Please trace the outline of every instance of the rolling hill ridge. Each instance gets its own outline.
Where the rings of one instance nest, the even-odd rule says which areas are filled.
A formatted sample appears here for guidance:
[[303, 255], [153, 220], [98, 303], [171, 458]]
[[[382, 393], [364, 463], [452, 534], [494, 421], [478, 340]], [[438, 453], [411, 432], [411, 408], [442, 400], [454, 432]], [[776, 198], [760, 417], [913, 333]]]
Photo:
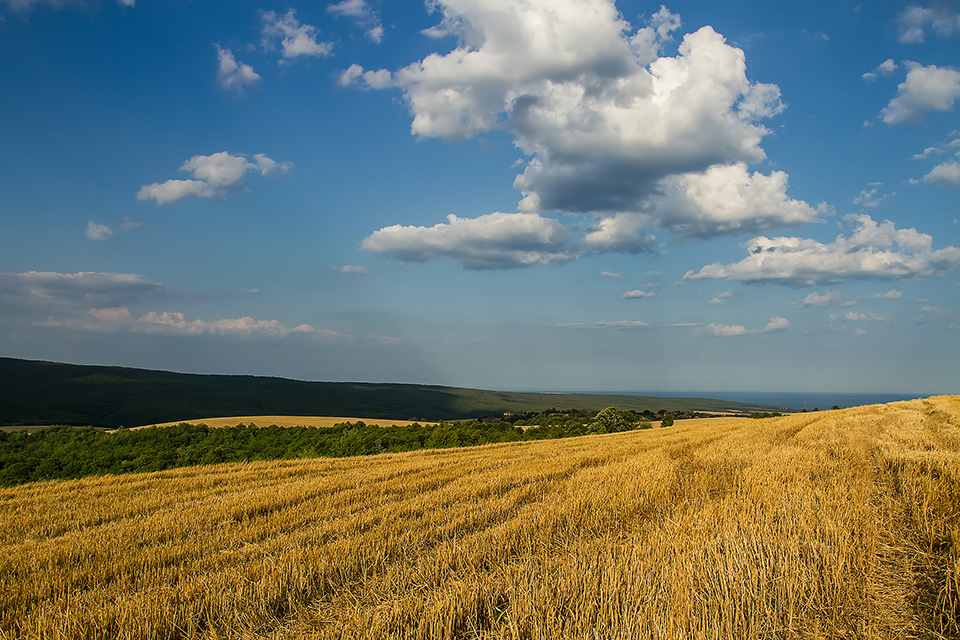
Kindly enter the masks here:
[[372, 418], [412, 419], [426, 421], [449, 420], [516, 412], [574, 408], [596, 410], [612, 405], [636, 411], [650, 410], [728, 412], [746, 413], [776, 409], [763, 405], [699, 398], [669, 398], [629, 395], [536, 393], [507, 392], [414, 384], [299, 381], [281, 378], [243, 375], [200, 375], [110, 366], [78, 365], [0, 357], [0, 426], [55, 424], [107, 427], [133, 426], [218, 416], [241, 415], [365, 416]]

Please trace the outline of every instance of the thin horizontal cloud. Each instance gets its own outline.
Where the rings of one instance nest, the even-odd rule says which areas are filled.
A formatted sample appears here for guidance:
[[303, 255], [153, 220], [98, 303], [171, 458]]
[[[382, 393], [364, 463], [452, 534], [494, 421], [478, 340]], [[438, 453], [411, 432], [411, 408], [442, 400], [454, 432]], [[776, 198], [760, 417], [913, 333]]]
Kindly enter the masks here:
[[580, 330], [624, 330], [643, 329], [652, 326], [647, 323], [640, 321], [630, 321], [623, 320], [619, 321], [599, 321], [592, 323], [559, 323], [554, 326], [561, 329]]
[[6, 304], [14, 304], [36, 306], [105, 306], [118, 305], [141, 300], [163, 293], [165, 289], [163, 285], [138, 274], [91, 272], [66, 273], [29, 271], [24, 273], [0, 273], [0, 299], [4, 299]]
[[724, 337], [728, 337], [769, 333], [786, 329], [790, 324], [788, 320], [782, 317], [774, 317], [763, 328], [757, 329], [748, 329], [740, 325], [729, 325], [710, 323], [694, 331], [700, 335], [708, 335]]
[[[860, 322], [887, 322], [887, 318], [881, 314], [871, 313], [868, 314], [852, 311], [845, 314], [842, 319], [847, 321]], [[831, 319], [835, 320], [835, 317], [831, 316]]]
[[229, 336], [243, 338], [283, 339], [299, 336], [306, 336], [321, 340], [331, 340], [349, 337], [334, 331], [315, 328], [306, 324], [288, 327], [276, 320], [257, 320], [248, 316], [207, 321], [199, 319], [188, 320], [183, 313], [151, 311], [138, 317], [134, 315], [125, 307], [90, 308], [87, 318], [59, 320], [51, 317], [40, 325], [50, 327], [60, 327], [101, 332], [126, 332], [174, 336]]
[[567, 230], [555, 220], [530, 213], [493, 213], [470, 219], [449, 215], [448, 222], [429, 227], [396, 225], [380, 229], [364, 239], [361, 246], [368, 251], [406, 261], [421, 262], [437, 258], [447, 258], [459, 261], [466, 269], [505, 269], [543, 264], [559, 264], [575, 258]]
[[886, 299], [897, 299], [901, 298], [903, 294], [899, 291], [895, 289], [891, 289], [885, 293], [879, 293], [872, 296], [873, 298]]

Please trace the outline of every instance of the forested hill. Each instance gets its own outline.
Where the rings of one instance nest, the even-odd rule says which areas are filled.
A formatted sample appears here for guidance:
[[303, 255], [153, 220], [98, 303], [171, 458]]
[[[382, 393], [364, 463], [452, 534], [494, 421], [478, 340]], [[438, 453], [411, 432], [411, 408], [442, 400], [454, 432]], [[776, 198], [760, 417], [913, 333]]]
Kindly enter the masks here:
[[427, 421], [459, 419], [497, 414], [572, 408], [595, 410], [612, 405], [636, 411], [735, 411], [747, 413], [772, 409], [766, 406], [697, 398], [666, 398], [626, 395], [529, 393], [502, 392], [427, 385], [298, 381], [280, 378], [233, 375], [198, 375], [117, 367], [62, 364], [0, 357], [0, 426], [65, 424], [108, 427], [133, 426], [219, 416], [248, 415], [320, 415], [423, 420]]

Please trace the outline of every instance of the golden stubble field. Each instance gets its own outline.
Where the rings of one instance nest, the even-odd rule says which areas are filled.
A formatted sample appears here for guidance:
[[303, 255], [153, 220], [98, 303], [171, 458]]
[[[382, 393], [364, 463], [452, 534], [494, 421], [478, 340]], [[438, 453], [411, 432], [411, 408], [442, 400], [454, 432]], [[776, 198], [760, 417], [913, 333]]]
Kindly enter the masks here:
[[688, 425], [603, 436], [358, 458], [222, 465], [132, 476], [38, 483], [0, 491], [0, 636], [7, 638], [904, 638], [960, 637], [960, 397], [941, 397], [887, 405], [709, 425]]

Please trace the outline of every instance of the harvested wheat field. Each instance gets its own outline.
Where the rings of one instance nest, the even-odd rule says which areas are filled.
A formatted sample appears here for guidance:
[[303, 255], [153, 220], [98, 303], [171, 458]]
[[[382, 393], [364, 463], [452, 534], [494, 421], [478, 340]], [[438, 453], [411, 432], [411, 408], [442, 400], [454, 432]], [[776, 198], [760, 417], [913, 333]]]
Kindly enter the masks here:
[[152, 474], [30, 484], [0, 491], [0, 629], [6, 638], [860, 638], [960, 637], [960, 397], [939, 397], [889, 405], [697, 426], [686, 426], [581, 438], [347, 459], [271, 462], [183, 469]]

